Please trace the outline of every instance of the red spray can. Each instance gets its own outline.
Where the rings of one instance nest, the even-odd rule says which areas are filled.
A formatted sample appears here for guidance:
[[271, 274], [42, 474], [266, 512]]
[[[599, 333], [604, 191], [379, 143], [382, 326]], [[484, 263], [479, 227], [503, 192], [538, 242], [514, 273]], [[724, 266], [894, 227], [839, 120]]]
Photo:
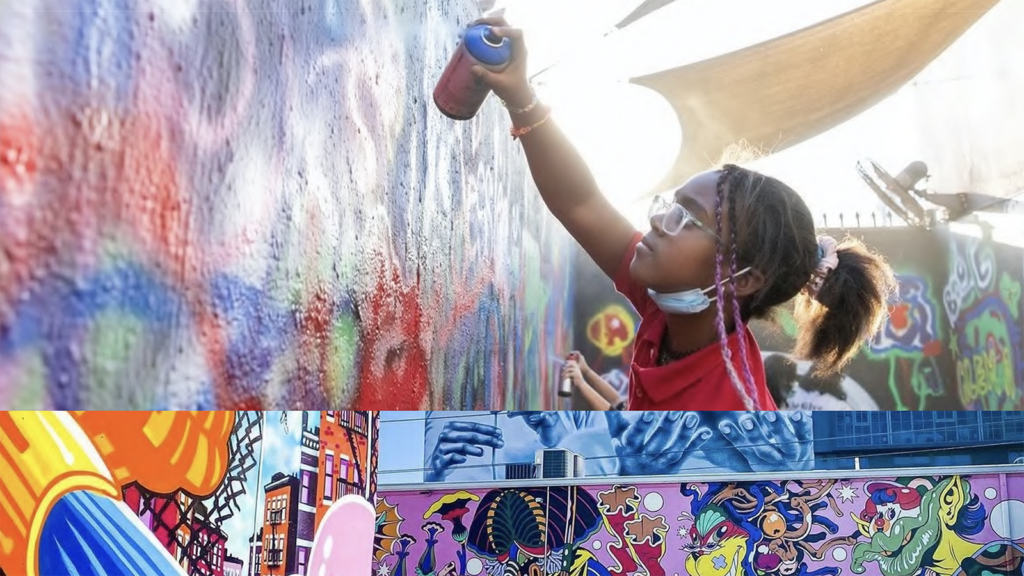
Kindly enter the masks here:
[[[558, 389], [558, 395], [561, 397], [573, 397], [573, 388], [571, 378], [563, 378]], [[577, 355], [572, 353], [567, 356], [567, 361], [577, 360]]]
[[469, 120], [477, 114], [490, 92], [489, 88], [478, 80], [471, 72], [473, 66], [479, 65], [492, 71], [499, 72], [507, 66], [511, 58], [511, 41], [494, 34], [491, 26], [483, 24], [468, 27], [464, 34], [461, 41], [438, 82], [433, 93], [435, 104], [442, 113], [455, 120]]

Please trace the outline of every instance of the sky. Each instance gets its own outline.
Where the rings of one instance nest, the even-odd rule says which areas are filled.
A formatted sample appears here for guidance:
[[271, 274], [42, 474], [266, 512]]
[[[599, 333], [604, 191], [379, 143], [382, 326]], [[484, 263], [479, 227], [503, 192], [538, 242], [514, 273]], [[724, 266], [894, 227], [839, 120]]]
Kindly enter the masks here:
[[[637, 202], [630, 199], [656, 185], [675, 157], [681, 138], [671, 107], [657, 93], [628, 83], [628, 78], [698, 61], [782, 35], [870, 3], [866, 0], [714, 0], [680, 0], [608, 36], [609, 29], [643, 0], [504, 0], [494, 8], [504, 8], [511, 24], [525, 29], [533, 73], [558, 64], [535, 79], [540, 94], [553, 105], [555, 117], [586, 158], [606, 195], [641, 229], [645, 229], [648, 200]], [[869, 213], [884, 207], [855, 172], [856, 163], [871, 157], [895, 175], [912, 161], [936, 156], [936, 146], [922, 132], [921, 91], [913, 89], [920, 83], [958, 80], [947, 76], [961, 72], [963, 59], [975, 62], [986, 59], [983, 24], [978, 24], [913, 82], [873, 108], [819, 136], [751, 164], [754, 168], [784, 180], [802, 194], [816, 217], [827, 211], [833, 224], [839, 211]], [[981, 20], [991, 29], [999, 16], [996, 11], [1020, 9], [999, 6]], [[978, 71], [979, 77], [1001, 78], [998, 71]]]
[[[270, 411], [266, 413], [262, 446], [263, 466], [252, 470], [249, 474], [245, 492], [237, 501], [241, 511], [236, 513], [221, 526], [228, 536], [228, 553], [242, 560], [248, 567], [248, 553], [249, 539], [254, 533], [254, 525], [262, 525], [264, 495], [262, 487], [269, 483], [274, 473], [298, 474], [300, 458], [300, 443], [302, 424], [302, 411], [287, 411], [287, 432], [281, 421], [282, 411]], [[311, 417], [319, 419], [319, 412], [311, 412]], [[260, 470], [260, 479], [257, 483], [256, 471]]]
[[[378, 484], [390, 484], [418, 483], [423, 481], [423, 447], [415, 447], [405, 450], [380, 450], [378, 458]], [[382, 411], [381, 418], [379, 446], [400, 446], [411, 438], [422, 444], [425, 433], [425, 411]], [[405, 472], [397, 471], [412, 470]]]

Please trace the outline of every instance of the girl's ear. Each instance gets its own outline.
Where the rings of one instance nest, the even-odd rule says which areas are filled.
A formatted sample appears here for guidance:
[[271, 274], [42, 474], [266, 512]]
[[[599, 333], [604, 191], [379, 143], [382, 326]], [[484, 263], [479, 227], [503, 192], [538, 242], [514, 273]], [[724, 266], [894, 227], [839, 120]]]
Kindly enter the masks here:
[[762, 289], [766, 283], [766, 277], [758, 270], [752, 268], [747, 272], [734, 278], [735, 291], [738, 297], [745, 297], [755, 293]]

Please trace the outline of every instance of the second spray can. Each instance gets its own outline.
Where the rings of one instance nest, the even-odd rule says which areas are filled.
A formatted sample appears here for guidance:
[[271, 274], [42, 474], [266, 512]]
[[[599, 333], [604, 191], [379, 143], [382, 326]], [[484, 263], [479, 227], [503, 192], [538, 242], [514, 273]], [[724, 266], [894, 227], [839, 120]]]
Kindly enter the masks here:
[[[570, 378], [563, 378], [558, 389], [558, 395], [561, 397], [573, 397], [573, 386]], [[567, 358], [567, 362], [577, 360], [577, 355], [570, 353]]]
[[465, 32], [461, 41], [438, 82], [433, 93], [435, 104], [442, 113], [455, 120], [469, 120], [477, 114], [490, 92], [489, 88], [481, 83], [471, 71], [474, 66], [478, 65], [495, 72], [499, 72], [505, 68], [511, 59], [511, 40], [495, 35], [491, 26], [480, 24], [468, 27]]

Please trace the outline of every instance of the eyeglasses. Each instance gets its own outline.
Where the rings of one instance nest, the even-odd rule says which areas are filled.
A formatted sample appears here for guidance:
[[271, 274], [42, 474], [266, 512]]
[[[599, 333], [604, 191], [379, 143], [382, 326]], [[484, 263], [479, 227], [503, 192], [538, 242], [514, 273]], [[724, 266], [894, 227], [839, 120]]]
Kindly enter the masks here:
[[700, 229], [715, 238], [719, 237], [716, 233], [701, 222], [691, 213], [679, 203], [666, 201], [662, 196], [656, 194], [648, 211], [648, 221], [656, 217], [661, 217], [661, 228], [666, 234], [674, 236], [684, 229], [688, 223], [692, 223]]

